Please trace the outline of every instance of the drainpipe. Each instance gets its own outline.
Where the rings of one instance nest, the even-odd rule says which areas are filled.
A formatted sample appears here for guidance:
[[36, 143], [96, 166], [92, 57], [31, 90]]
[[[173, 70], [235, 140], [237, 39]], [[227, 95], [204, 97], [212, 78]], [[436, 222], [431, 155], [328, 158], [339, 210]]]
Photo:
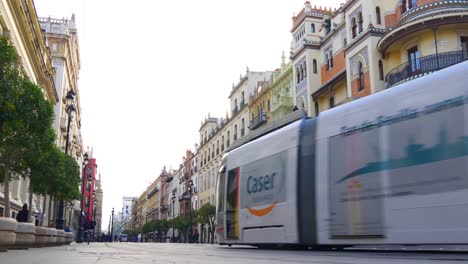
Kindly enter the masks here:
[[439, 58], [438, 50], [437, 37], [436, 33], [437, 27], [433, 27], [430, 29], [432, 29], [434, 36], [434, 41], [436, 53], [437, 65], [437, 70], [439, 70], [440, 69]]

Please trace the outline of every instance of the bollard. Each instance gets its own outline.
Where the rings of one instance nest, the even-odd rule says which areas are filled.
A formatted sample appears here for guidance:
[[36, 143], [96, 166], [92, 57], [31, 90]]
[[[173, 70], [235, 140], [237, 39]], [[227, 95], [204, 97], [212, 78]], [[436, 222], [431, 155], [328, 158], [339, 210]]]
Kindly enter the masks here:
[[73, 242], [74, 234], [73, 232], [65, 232], [65, 244], [69, 245]]
[[16, 240], [15, 245], [9, 248], [22, 249], [27, 249], [33, 246], [33, 245], [35, 241], [35, 227], [33, 223], [25, 223], [21, 222], [17, 224], [16, 236]]
[[48, 240], [46, 246], [55, 246], [55, 245], [57, 241], [57, 230], [54, 228], [47, 228], [47, 232]]
[[14, 245], [16, 241], [16, 236], [17, 222], [16, 220], [12, 218], [0, 217], [0, 252], [5, 252], [9, 249], [8, 248]]
[[48, 237], [47, 230], [48, 228], [40, 226], [37, 226], [35, 229], [35, 238], [34, 247], [43, 247], [47, 245], [49, 240]]
[[57, 230], [56, 243], [56, 245], [64, 245], [65, 243], [65, 234], [64, 230]]

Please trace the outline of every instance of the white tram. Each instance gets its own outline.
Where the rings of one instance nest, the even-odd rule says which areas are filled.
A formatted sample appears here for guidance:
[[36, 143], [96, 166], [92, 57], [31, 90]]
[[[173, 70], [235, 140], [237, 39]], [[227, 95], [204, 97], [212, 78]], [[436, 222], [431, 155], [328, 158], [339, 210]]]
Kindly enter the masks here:
[[329, 110], [322, 113], [316, 118], [299, 120], [258, 137], [251, 137], [250, 141], [228, 152], [225, 156], [219, 173], [217, 190], [217, 239], [220, 244], [333, 246], [373, 244], [468, 244], [468, 61]]

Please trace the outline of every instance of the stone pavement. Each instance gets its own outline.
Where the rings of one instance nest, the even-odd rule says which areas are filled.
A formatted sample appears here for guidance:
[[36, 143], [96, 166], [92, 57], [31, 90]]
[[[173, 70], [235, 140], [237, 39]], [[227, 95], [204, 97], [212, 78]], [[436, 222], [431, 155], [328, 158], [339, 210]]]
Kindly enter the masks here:
[[222, 247], [215, 245], [183, 244], [129, 243], [91, 243], [90, 245], [73, 243], [69, 246], [54, 247], [23, 250], [11, 250], [6, 253], [0, 253], [0, 264], [57, 264], [61, 263], [72, 264], [118, 264], [129, 263], [133, 264], [158, 263], [202, 263], [206, 264], [233, 263], [247, 264], [252, 263], [301, 263], [324, 264], [374, 264], [389, 263], [393, 264], [432, 263], [468, 263], [468, 254], [442, 254], [408, 253], [368, 252], [305, 251], [271, 250], [262, 250], [245, 247]]

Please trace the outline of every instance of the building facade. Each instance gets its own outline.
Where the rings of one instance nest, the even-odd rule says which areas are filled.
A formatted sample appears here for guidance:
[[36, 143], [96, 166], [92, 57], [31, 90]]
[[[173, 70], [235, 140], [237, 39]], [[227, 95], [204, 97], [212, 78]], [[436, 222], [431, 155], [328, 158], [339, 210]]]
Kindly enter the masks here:
[[[42, 34], [33, 1], [31, 0], [20, 1], [8, 0], [0, 0], [0, 34], [8, 39], [14, 48], [18, 58], [18, 67], [24, 76], [39, 86], [42, 90], [46, 99], [53, 104], [56, 104], [59, 99], [54, 86], [54, 78], [55, 72], [52, 66], [51, 55]], [[29, 178], [25, 178], [19, 177], [18, 180], [13, 180], [10, 184], [10, 195], [11, 217], [15, 217], [18, 211], [21, 210], [23, 204], [28, 203], [29, 197], [28, 190], [29, 182]], [[43, 222], [47, 223], [52, 219], [55, 212], [54, 208], [55, 202], [51, 203], [51, 208], [44, 201], [44, 197], [33, 195], [33, 202], [29, 207], [32, 215], [38, 217], [42, 215], [44, 216]], [[0, 215], [4, 215], [5, 202], [4, 197], [4, 186], [0, 184]], [[49, 196], [45, 197], [50, 200]]]
[[94, 218], [96, 222], [95, 233], [95, 235], [100, 236], [102, 232], [102, 220], [103, 200], [103, 195], [102, 184], [101, 175], [99, 172], [99, 175], [95, 182], [95, 201]]
[[348, 0], [338, 9], [312, 7], [308, 1], [299, 14], [293, 17], [291, 59], [293, 63], [293, 72], [296, 96], [295, 103], [305, 109], [309, 116], [315, 116], [327, 109], [383, 90], [400, 83], [405, 82], [462, 61], [467, 60], [466, 51], [468, 44], [466, 15], [468, 7], [467, 1], [409, 0], [374, 1]]
[[250, 119], [248, 127], [249, 130], [254, 130], [265, 124], [271, 122], [271, 114], [272, 94], [271, 79], [269, 80], [260, 81], [257, 85], [257, 88], [251, 96], [250, 94], [249, 107]]
[[281, 67], [274, 72], [272, 77], [271, 90], [271, 120], [277, 120], [285, 116], [293, 111], [294, 107], [294, 91], [295, 93], [293, 78], [292, 63], [290, 62], [286, 63], [284, 54], [283, 52]]

